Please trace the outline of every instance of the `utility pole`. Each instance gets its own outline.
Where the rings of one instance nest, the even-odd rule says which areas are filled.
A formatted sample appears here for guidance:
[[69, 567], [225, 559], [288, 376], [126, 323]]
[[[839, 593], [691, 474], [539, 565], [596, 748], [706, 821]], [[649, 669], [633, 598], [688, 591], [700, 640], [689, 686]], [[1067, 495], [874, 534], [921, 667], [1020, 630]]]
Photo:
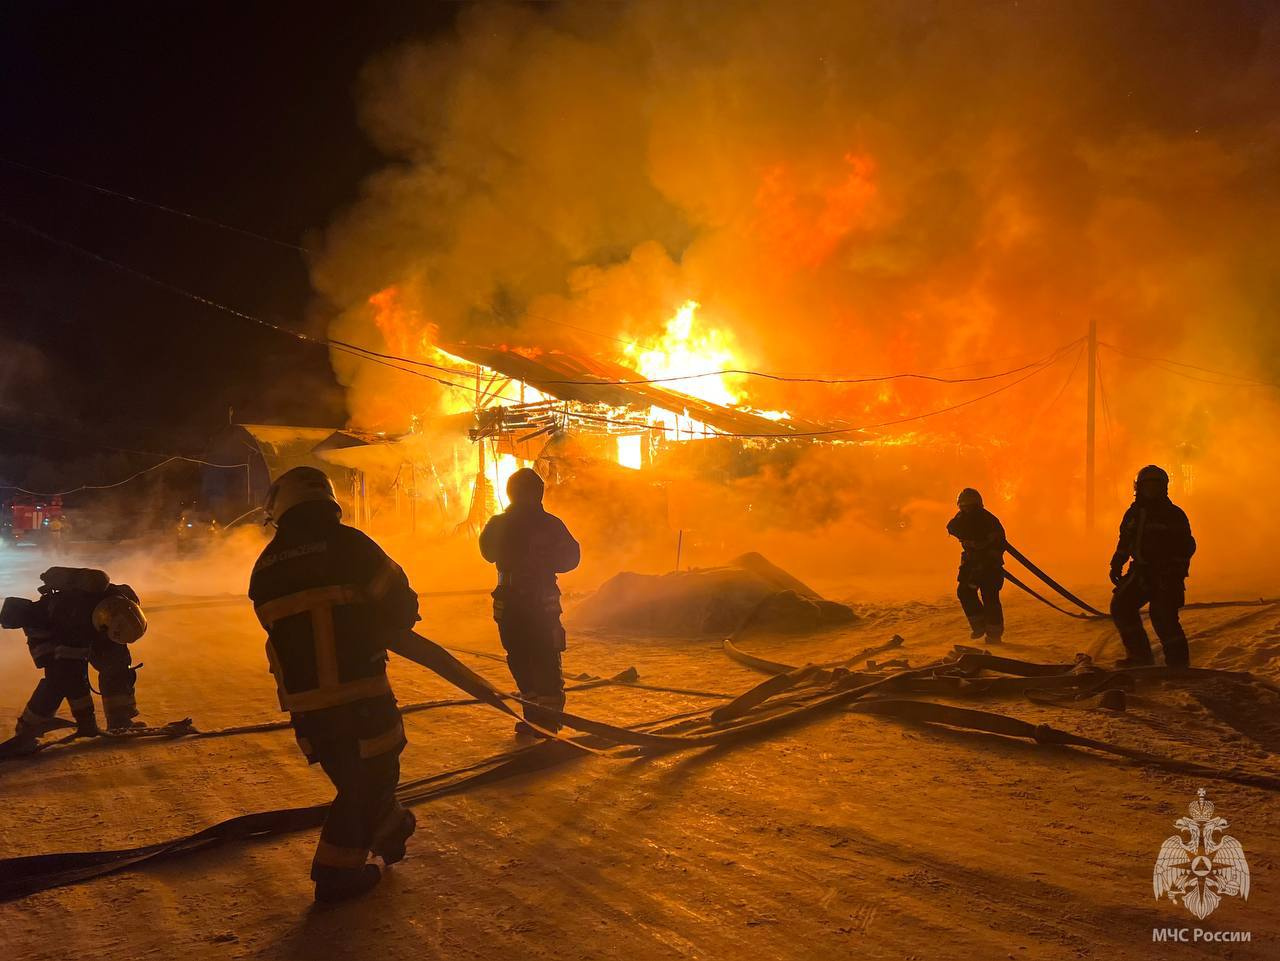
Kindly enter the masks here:
[[1096, 493], [1096, 460], [1095, 449], [1096, 415], [1097, 339], [1097, 321], [1091, 317], [1087, 339], [1088, 359], [1086, 438], [1086, 466], [1085, 515], [1086, 529], [1090, 532], [1094, 531], [1095, 521]]

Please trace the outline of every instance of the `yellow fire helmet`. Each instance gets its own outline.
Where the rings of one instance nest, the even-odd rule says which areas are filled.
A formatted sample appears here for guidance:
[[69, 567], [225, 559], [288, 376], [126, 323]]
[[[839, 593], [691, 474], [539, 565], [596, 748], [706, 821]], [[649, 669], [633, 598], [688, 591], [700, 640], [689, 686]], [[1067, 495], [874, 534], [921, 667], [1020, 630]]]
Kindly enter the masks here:
[[95, 628], [104, 633], [113, 642], [124, 645], [134, 643], [144, 635], [148, 626], [146, 618], [140, 606], [126, 597], [114, 594], [106, 597], [95, 606], [92, 616], [92, 621]]
[[341, 511], [333, 484], [326, 474], [316, 468], [303, 466], [291, 469], [277, 478], [270, 488], [264, 507], [265, 523], [276, 524], [293, 508], [303, 503], [321, 501], [330, 502], [340, 515]]

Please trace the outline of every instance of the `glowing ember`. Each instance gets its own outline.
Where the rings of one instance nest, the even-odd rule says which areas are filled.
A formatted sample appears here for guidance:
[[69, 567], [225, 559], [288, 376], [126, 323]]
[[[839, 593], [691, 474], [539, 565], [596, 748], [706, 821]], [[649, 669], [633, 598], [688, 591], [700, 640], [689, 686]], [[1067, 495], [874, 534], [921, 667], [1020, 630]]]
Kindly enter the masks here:
[[721, 370], [738, 366], [730, 332], [715, 328], [695, 330], [696, 313], [700, 305], [691, 299], [684, 303], [667, 323], [664, 334], [655, 340], [630, 345], [625, 349], [626, 361], [647, 378], [691, 377], [690, 379], [667, 382], [662, 387], [722, 405], [733, 405], [744, 394], [734, 383], [741, 381], [741, 376], [716, 373]]

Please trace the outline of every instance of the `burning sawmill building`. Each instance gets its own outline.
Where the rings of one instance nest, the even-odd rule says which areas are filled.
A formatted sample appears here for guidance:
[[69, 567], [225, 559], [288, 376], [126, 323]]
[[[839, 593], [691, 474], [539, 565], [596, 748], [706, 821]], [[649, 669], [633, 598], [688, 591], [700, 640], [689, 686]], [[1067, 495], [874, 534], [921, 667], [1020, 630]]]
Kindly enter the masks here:
[[705, 448], [737, 474], [751, 472], [750, 459], [780, 442], [807, 441], [830, 426], [785, 415], [722, 404], [674, 390], [616, 362], [554, 350], [456, 343], [436, 346], [447, 387], [436, 411], [414, 415], [408, 432], [379, 434], [354, 431], [244, 427], [252, 446], [268, 443], [272, 454], [283, 444], [296, 454], [303, 445], [305, 462], [326, 469], [364, 527], [442, 534], [478, 526], [505, 504], [505, 481], [518, 467], [535, 465], [556, 490], [584, 484], [614, 488], [632, 502], [644, 501], [650, 514], [664, 498], [665, 488], [683, 468], [688, 445]]
[[[687, 385], [715, 397], [720, 382], [707, 386], [703, 374], [651, 376], [621, 362], [568, 350], [455, 342], [430, 345], [430, 373], [442, 386], [431, 410], [412, 415], [408, 431], [392, 432], [245, 426], [241, 445], [261, 449], [265, 460], [281, 468], [306, 462], [330, 473], [351, 521], [371, 531], [439, 537], [476, 532], [494, 512], [505, 508], [505, 482], [519, 467], [534, 466], [546, 479], [557, 510], [571, 517], [590, 518], [619, 541], [634, 544], [748, 518], [758, 526], [817, 526], [849, 510], [850, 491], [881, 527], [902, 526], [903, 471], [913, 471], [920, 445], [885, 439], [838, 421], [819, 421], [717, 400], [678, 389]], [[858, 485], [814, 483], [814, 473], [858, 473]]]

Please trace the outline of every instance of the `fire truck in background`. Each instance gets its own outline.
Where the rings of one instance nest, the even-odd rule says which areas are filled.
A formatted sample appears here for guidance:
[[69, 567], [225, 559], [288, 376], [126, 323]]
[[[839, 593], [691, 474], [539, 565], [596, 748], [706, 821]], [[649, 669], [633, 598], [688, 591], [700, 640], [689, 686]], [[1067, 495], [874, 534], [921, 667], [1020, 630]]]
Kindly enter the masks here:
[[56, 546], [67, 526], [61, 497], [43, 498], [27, 495], [15, 495], [0, 511], [0, 534], [6, 542], [14, 546]]

